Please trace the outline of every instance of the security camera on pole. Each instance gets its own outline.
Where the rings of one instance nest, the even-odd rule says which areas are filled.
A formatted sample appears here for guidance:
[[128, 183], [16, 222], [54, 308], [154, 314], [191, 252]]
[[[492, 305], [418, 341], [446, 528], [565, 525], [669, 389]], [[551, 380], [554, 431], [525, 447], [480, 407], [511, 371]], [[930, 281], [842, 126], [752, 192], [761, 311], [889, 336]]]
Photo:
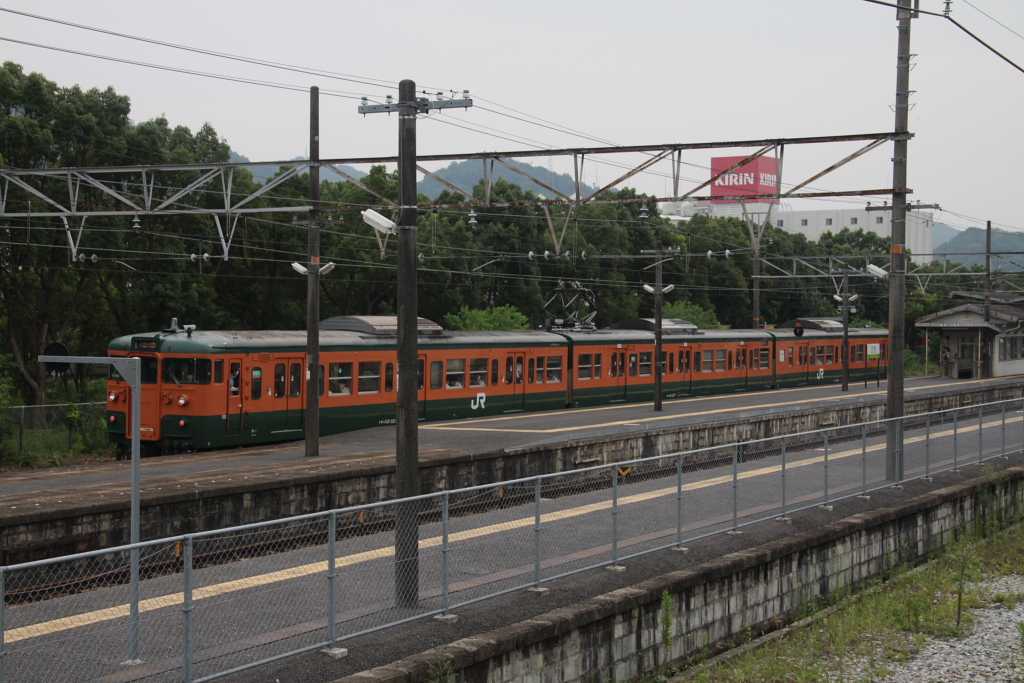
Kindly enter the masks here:
[[[379, 232], [398, 234], [398, 290], [397, 297], [399, 346], [398, 359], [398, 376], [396, 497], [402, 499], [419, 495], [417, 380], [417, 339], [418, 335], [416, 230], [417, 208], [416, 183], [416, 116], [432, 110], [469, 107], [473, 104], [465, 90], [461, 99], [430, 99], [417, 97], [414, 80], [400, 81], [398, 103], [393, 102], [390, 97], [382, 104], [370, 104], [366, 97], [358, 109], [359, 113], [399, 113], [399, 215], [397, 224], [371, 210], [363, 211], [363, 221]], [[397, 506], [395, 529], [395, 593], [397, 606], [414, 608], [419, 602], [418, 533], [418, 501]]]

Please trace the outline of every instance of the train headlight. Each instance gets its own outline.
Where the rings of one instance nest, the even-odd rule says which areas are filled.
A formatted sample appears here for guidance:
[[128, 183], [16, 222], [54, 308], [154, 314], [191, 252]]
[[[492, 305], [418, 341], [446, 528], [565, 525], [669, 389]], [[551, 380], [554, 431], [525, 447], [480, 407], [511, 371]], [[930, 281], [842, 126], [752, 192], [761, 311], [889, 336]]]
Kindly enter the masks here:
[[118, 395], [114, 392], [110, 392], [108, 395], [108, 402], [112, 402], [116, 401]]
[[109, 415], [108, 419], [111, 424], [114, 424], [117, 420], [117, 416], [113, 414]]
[[187, 425], [186, 420], [182, 419], [179, 419], [178, 424], [179, 428], [183, 428]]
[[183, 407], [188, 404], [188, 399], [184, 396], [180, 396], [177, 401], [177, 402], [179, 406]]

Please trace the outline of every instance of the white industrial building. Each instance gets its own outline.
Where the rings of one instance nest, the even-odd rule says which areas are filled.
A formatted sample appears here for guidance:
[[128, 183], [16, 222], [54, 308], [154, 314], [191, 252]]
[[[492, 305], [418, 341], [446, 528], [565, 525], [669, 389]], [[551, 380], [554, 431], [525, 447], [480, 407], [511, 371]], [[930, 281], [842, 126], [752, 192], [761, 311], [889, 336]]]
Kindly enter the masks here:
[[[784, 206], [771, 208], [770, 217], [772, 225], [788, 232], [803, 234], [810, 240], [817, 240], [826, 232], [838, 233], [846, 227], [852, 230], [861, 229], [887, 238], [891, 236], [891, 208], [878, 206], [878, 210], [852, 209], [796, 210]], [[770, 204], [757, 203], [667, 202], [658, 207], [665, 217], [685, 220], [699, 214], [764, 221]], [[914, 263], [926, 263], [933, 260], [933, 244], [932, 240], [934, 217], [930, 211], [912, 211], [907, 214], [906, 244]]]

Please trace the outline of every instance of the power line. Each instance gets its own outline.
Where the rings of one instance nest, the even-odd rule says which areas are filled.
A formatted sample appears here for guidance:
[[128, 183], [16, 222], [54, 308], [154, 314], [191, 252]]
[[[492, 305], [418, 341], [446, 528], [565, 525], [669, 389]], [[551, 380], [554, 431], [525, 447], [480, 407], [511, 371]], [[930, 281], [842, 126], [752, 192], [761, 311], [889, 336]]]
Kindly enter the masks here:
[[1024, 35], [979, 7], [969, 0], [963, 0], [963, 2], [991, 20], [1013, 34], [1022, 39], [1024, 39]]

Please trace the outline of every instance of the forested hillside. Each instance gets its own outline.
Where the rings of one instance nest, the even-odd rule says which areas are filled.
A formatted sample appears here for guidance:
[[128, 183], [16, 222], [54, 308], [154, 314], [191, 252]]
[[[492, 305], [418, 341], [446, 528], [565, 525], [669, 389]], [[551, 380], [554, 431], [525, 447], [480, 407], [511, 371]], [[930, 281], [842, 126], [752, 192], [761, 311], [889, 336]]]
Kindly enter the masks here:
[[[212, 220], [200, 216], [142, 217], [138, 228], [125, 218], [89, 218], [80, 249], [97, 260], [71, 264], [64, 230], [57, 218], [5, 220], [0, 248], [0, 380], [14, 384], [13, 402], [40, 402], [47, 399], [36, 357], [50, 342], [59, 342], [75, 353], [102, 354], [114, 335], [164, 328], [172, 316], [205, 329], [301, 328], [304, 324], [305, 281], [289, 267], [305, 253], [306, 224], [286, 214], [241, 218], [230, 259], [223, 259]], [[651, 298], [639, 288], [652, 274], [630, 256], [655, 247], [678, 246], [685, 255], [665, 264], [665, 281], [676, 285], [667, 303], [684, 302], [714, 314], [723, 326], [750, 325], [750, 259], [746, 226], [736, 220], [699, 217], [678, 226], [653, 214], [643, 221], [639, 204], [594, 203], [581, 206], [568, 223], [563, 247], [571, 256], [527, 259], [528, 252], [554, 251], [543, 212], [530, 200], [537, 196], [499, 178], [492, 191], [493, 202], [512, 204], [512, 209], [477, 207], [477, 225], [471, 225], [466, 210], [422, 211], [419, 221], [420, 315], [439, 321], [466, 309], [513, 305], [536, 327], [545, 320], [544, 303], [560, 279], [579, 281], [596, 292], [600, 324], [651, 314]], [[21, 167], [228, 161], [230, 146], [209, 123], [194, 131], [163, 118], [132, 122], [129, 100], [111, 88], [101, 91], [62, 86], [7, 62], [0, 72], [0, 164]], [[361, 222], [358, 210], [380, 202], [356, 185], [327, 179], [323, 184], [323, 258], [340, 264], [323, 282], [322, 315], [385, 314], [395, 311], [395, 251], [392, 243], [382, 259], [372, 231]], [[763, 316], [770, 324], [802, 315], [835, 314], [828, 280], [771, 280], [763, 283]], [[770, 255], [885, 253], [886, 241], [861, 233], [831, 234], [815, 245], [799, 235], [769, 229], [765, 248]], [[857, 283], [863, 307], [859, 317], [884, 324], [886, 308], [884, 284]], [[378, 167], [371, 169], [362, 181], [380, 194], [397, 199], [397, 177]], [[272, 190], [275, 202], [308, 197], [308, 178], [297, 177]], [[235, 174], [234, 192], [247, 193], [258, 185], [250, 173]], [[935, 296], [911, 296], [912, 316], [937, 305]], [[29, 202], [11, 192], [8, 210], [29, 211]], [[605, 199], [634, 198], [633, 189], [605, 195]], [[219, 193], [195, 201], [215, 207]], [[120, 188], [131, 197], [140, 195], [140, 185]], [[460, 199], [442, 192], [436, 202], [453, 203]], [[565, 209], [557, 208], [554, 218], [561, 225]], [[209, 261], [189, 256], [210, 253]]]

